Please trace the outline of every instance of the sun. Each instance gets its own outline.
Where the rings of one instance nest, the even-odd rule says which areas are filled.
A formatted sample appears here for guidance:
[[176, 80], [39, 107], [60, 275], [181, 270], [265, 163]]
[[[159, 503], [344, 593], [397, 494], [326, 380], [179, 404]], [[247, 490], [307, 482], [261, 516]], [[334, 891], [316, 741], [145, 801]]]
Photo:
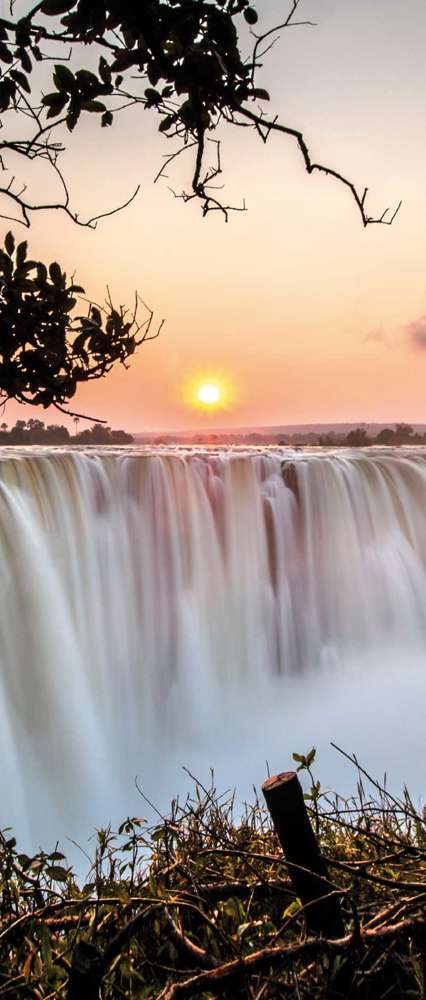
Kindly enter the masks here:
[[185, 405], [190, 408], [219, 415], [231, 409], [236, 402], [236, 389], [234, 384], [227, 374], [219, 371], [197, 371], [190, 374], [181, 388], [181, 396]]
[[221, 399], [221, 390], [218, 384], [214, 383], [202, 383], [197, 390], [197, 398], [199, 402], [208, 407], [212, 407], [219, 404]]

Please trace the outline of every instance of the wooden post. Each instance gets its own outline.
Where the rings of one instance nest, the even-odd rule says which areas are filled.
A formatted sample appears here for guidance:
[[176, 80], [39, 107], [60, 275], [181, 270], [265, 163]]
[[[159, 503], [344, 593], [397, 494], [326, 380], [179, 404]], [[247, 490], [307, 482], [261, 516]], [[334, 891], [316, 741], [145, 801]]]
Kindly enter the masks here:
[[338, 897], [324, 898], [334, 889], [329, 881], [326, 865], [320, 856], [319, 847], [309, 819], [301, 786], [296, 772], [284, 772], [268, 779], [261, 787], [287, 863], [290, 877], [296, 893], [303, 905], [313, 903], [306, 911], [306, 923], [310, 930], [328, 937], [343, 937], [345, 932]]

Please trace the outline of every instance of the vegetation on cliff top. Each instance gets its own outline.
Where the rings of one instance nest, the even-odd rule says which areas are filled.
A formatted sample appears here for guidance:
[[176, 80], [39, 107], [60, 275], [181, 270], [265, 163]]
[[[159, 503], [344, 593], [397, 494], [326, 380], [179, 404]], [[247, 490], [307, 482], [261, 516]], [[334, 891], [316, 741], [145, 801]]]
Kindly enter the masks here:
[[97, 831], [96, 853], [87, 883], [81, 886], [60, 850], [29, 857], [19, 851], [11, 831], [3, 832], [0, 849], [1, 910], [0, 927], [0, 996], [41, 1000], [124, 997], [175, 1000], [182, 997], [246, 997], [252, 1000], [275, 1000], [287, 996], [304, 998], [423, 998], [426, 985], [426, 823], [406, 792], [398, 800], [358, 766], [357, 795], [348, 800], [323, 792], [312, 774], [312, 753], [297, 760], [312, 780], [306, 800], [344, 917], [345, 935], [337, 940], [327, 940], [306, 930], [304, 909], [295, 895], [269, 816], [257, 799], [236, 817], [233, 795], [218, 796], [213, 779], [209, 788], [196, 781], [194, 795], [183, 802], [173, 801], [169, 817], [159, 815], [157, 824], [149, 829], [144, 818], [127, 818], [115, 833], [110, 828]]

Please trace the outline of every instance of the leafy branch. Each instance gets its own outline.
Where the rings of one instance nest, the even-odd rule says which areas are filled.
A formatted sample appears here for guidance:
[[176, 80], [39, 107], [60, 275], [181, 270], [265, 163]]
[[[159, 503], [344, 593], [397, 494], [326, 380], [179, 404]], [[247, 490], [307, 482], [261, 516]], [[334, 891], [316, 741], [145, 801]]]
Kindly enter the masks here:
[[123, 306], [115, 308], [108, 288], [105, 304], [99, 305], [89, 302], [86, 316], [78, 312], [78, 304], [84, 302], [84, 289], [68, 279], [58, 263], [52, 262], [48, 268], [42, 263], [28, 258], [27, 242], [16, 243], [10, 231], [6, 236], [4, 247], [0, 252], [0, 348], [2, 360], [0, 367], [0, 398], [47, 407], [52, 405], [71, 416], [82, 416], [64, 407], [74, 395], [80, 383], [103, 378], [117, 362], [126, 367], [137, 347], [159, 336], [163, 322], [154, 328], [152, 312], [137, 293], [131, 311]]
[[[361, 215], [363, 225], [392, 223], [401, 205], [373, 216], [366, 209], [367, 188], [359, 191], [352, 181], [335, 168], [313, 160], [303, 131], [257, 109], [271, 98], [257, 80], [263, 60], [284, 30], [313, 24], [298, 16], [301, 0], [291, 0], [287, 16], [280, 24], [257, 33], [258, 14], [248, 0], [166, 0], [153, 0], [138, 6], [131, 0], [92, 4], [70, 0], [44, 0], [18, 20], [0, 19], [0, 61], [6, 64], [0, 83], [0, 113], [11, 109], [33, 119], [35, 137], [12, 142], [12, 147], [31, 158], [39, 154], [56, 166], [63, 144], [52, 141], [50, 130], [64, 126], [73, 133], [83, 114], [92, 114], [104, 128], [112, 126], [116, 115], [126, 107], [153, 111], [160, 119], [158, 129], [169, 140], [177, 139], [178, 144], [156, 176], [157, 181], [180, 155], [190, 149], [194, 158], [190, 190], [177, 195], [186, 202], [196, 199], [201, 203], [203, 215], [220, 210], [227, 221], [230, 210], [244, 211], [246, 207], [225, 204], [218, 193], [217, 180], [222, 173], [220, 146], [216, 139], [216, 165], [206, 166], [207, 143], [221, 124], [251, 127], [265, 143], [272, 131], [296, 139], [308, 173], [321, 172], [347, 187]], [[37, 105], [32, 103], [33, 86], [31, 75], [34, 63], [53, 59], [52, 90], [42, 95]], [[99, 53], [98, 67], [73, 69], [72, 60], [88, 47]], [[22, 221], [28, 224], [28, 213], [34, 210], [10, 184], [0, 190], [21, 206]], [[80, 222], [76, 211], [70, 211], [64, 178], [65, 203], [39, 207], [62, 207], [78, 224], [91, 226], [97, 218]], [[236, 29], [243, 24], [254, 41], [248, 55], [244, 52]], [[58, 50], [62, 47], [66, 48], [62, 59]], [[122, 207], [133, 201], [134, 194]]]

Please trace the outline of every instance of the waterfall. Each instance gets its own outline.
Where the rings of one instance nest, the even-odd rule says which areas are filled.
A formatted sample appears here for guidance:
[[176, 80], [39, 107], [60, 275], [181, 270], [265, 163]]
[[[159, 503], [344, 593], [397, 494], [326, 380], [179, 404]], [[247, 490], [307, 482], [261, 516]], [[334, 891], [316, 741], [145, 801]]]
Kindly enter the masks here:
[[[152, 772], [181, 753], [224, 752], [234, 719], [242, 756], [256, 742], [263, 763], [269, 722], [278, 718], [284, 744], [289, 711], [304, 714], [300, 691], [320, 692], [323, 684], [341, 685], [351, 673], [402, 649], [405, 664], [412, 653], [423, 664], [426, 647], [426, 453], [423, 449], [312, 450], [264, 449], [199, 450], [182, 448], [89, 451], [33, 448], [0, 450], [0, 749], [3, 771], [1, 826], [25, 815], [38, 833], [43, 815], [63, 814], [65, 825], [84, 810], [95, 823], [100, 800], [107, 818], [139, 772]], [[252, 712], [257, 731], [247, 723]]]

